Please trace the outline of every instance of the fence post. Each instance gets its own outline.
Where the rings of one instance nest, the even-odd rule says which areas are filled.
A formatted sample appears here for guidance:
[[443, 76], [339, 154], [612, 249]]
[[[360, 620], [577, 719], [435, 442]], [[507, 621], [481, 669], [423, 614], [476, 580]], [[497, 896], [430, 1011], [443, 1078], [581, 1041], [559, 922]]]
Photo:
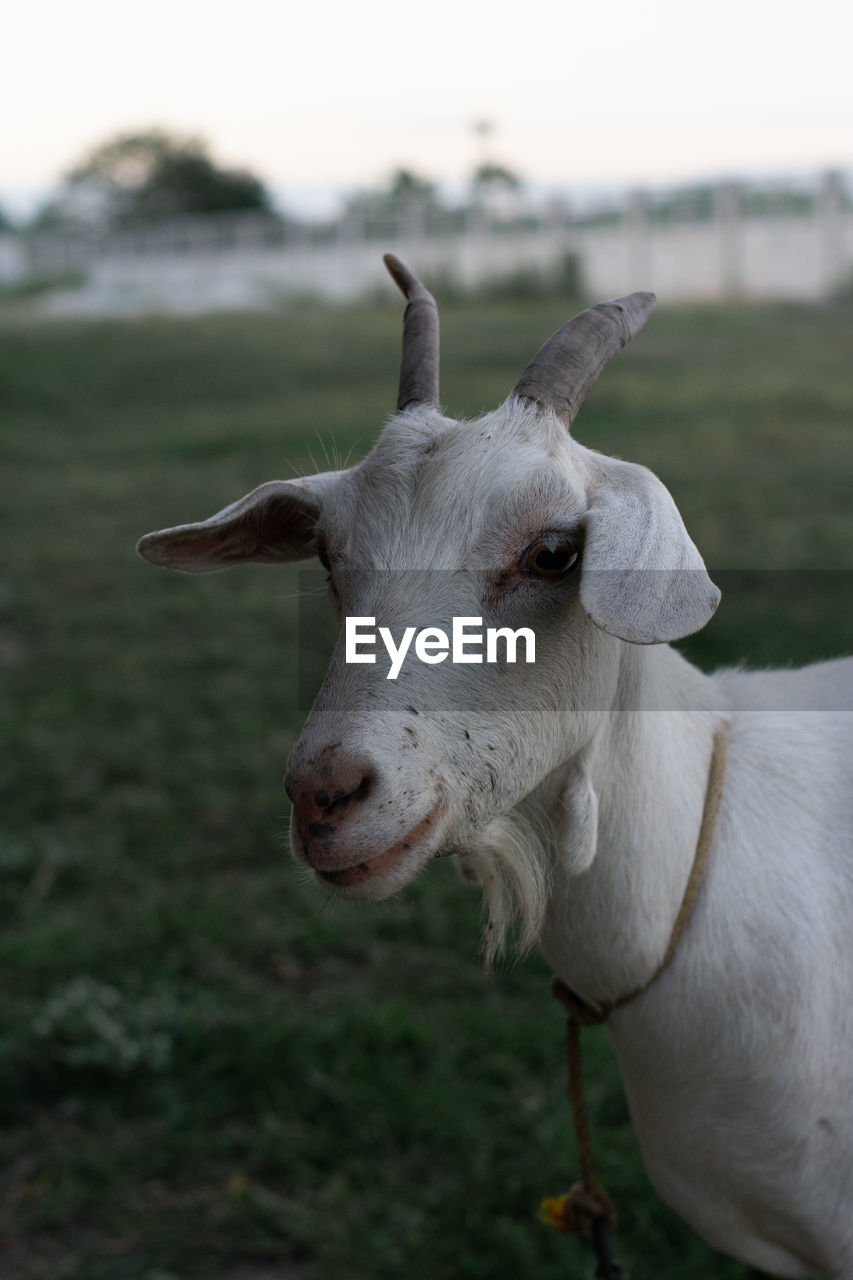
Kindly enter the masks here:
[[840, 174], [836, 171], [828, 171], [822, 175], [817, 198], [817, 231], [819, 239], [821, 292], [825, 298], [842, 282], [844, 274], [844, 198]]
[[714, 191], [714, 214], [718, 235], [720, 274], [720, 293], [723, 298], [740, 296], [743, 285], [739, 228], [741, 213], [740, 188], [734, 181], [717, 184]]
[[625, 213], [625, 225], [627, 244], [627, 255], [628, 287], [647, 289], [652, 288], [652, 249], [647, 196], [642, 190], [637, 189], [629, 193]]
[[420, 196], [415, 196], [407, 201], [400, 218], [402, 237], [410, 242], [420, 242], [426, 238], [426, 200]]
[[356, 243], [363, 243], [366, 239], [366, 231], [364, 217], [348, 209], [342, 216], [338, 224], [338, 244], [342, 246]]

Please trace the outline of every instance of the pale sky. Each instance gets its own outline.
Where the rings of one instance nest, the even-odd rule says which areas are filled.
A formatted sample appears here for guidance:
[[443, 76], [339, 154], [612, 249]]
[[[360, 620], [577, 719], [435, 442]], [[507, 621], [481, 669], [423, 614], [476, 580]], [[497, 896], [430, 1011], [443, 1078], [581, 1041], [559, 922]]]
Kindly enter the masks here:
[[440, 182], [460, 182], [480, 156], [472, 125], [483, 117], [496, 125], [491, 153], [538, 186], [559, 189], [653, 185], [699, 177], [805, 173], [829, 166], [853, 170], [853, 6], [840, 0], [719, 0], [702, 8], [685, 0], [606, 0], [581, 5], [568, 0], [425, 1], [411, 3], [286, 0], [150, 0], [122, 6], [111, 0], [50, 0], [9, 6], [4, 17], [0, 78], [0, 202], [15, 203], [44, 190], [88, 147], [116, 131], [157, 125], [205, 135], [220, 162], [250, 166], [295, 208], [316, 196], [373, 184], [403, 163]]

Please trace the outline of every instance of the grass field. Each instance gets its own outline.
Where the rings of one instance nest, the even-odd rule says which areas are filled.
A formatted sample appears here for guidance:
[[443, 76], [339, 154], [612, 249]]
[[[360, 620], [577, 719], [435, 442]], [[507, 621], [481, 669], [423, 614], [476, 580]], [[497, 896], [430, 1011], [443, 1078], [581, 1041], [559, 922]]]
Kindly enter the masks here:
[[[281, 316], [69, 326], [0, 323], [0, 451], [4, 572], [0, 588], [1, 780], [0, 1274], [6, 1280], [450, 1280], [590, 1276], [586, 1252], [536, 1222], [538, 1201], [571, 1183], [576, 1159], [563, 1095], [562, 1024], [536, 957], [487, 979], [477, 958], [480, 905], [445, 863], [432, 868], [398, 900], [368, 908], [329, 903], [286, 856], [285, 758], [299, 730], [293, 574], [263, 567], [192, 580], [159, 572], [134, 557], [134, 541], [146, 530], [203, 517], [264, 479], [325, 466], [325, 451], [362, 456], [394, 400], [400, 308], [376, 306], [352, 310], [300, 309]], [[849, 310], [742, 308], [661, 311], [592, 394], [575, 431], [586, 444], [651, 465], [669, 485], [709, 566], [739, 574], [710, 627], [687, 645], [698, 663], [804, 661], [850, 649], [852, 398]], [[738, 1280], [744, 1269], [713, 1254], [657, 1202], [643, 1175], [605, 1035], [589, 1032], [588, 1086], [601, 1173], [622, 1210], [618, 1254], [636, 1280]], [[536, 346], [567, 314], [557, 301], [454, 305], [443, 309], [443, 395], [451, 412], [471, 415], [501, 399]]]

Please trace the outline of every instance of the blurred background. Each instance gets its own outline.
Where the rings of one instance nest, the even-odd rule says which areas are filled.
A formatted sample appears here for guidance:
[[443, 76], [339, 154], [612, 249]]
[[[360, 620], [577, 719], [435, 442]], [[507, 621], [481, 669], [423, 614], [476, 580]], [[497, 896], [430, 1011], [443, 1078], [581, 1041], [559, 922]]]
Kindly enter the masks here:
[[[340, 1280], [589, 1276], [593, 1267], [579, 1244], [555, 1236], [536, 1220], [538, 1201], [574, 1181], [575, 1153], [563, 1091], [562, 1024], [536, 956], [486, 978], [477, 955], [481, 905], [442, 862], [393, 902], [358, 908], [327, 901], [287, 857], [284, 764], [299, 729], [297, 575], [260, 566], [198, 580], [160, 573], [135, 558], [134, 541], [147, 530], [205, 517], [260, 482], [363, 457], [394, 404], [402, 303], [380, 262], [395, 251], [433, 287], [442, 311], [443, 401], [459, 417], [496, 406], [543, 339], [583, 303], [642, 287], [660, 294], [654, 319], [593, 391], [575, 429], [584, 444], [650, 465], [669, 486], [725, 597], [711, 625], [683, 646], [701, 666], [806, 662], [850, 650], [853, 255], [853, 83], [848, 70], [852, 17], [831, 0], [808, 7], [725, 1], [704, 12], [670, 2], [592, 8], [435, 4], [420, 12], [379, 3], [298, 10], [249, 0], [237, 10], [156, 0], [133, 12], [84, 0], [18, 10], [4, 19], [0, 169], [0, 531], [0, 793], [0, 1275], [7, 1280]], [[645, 1180], [604, 1031], [590, 1031], [588, 1088], [601, 1175], [620, 1206], [619, 1255], [635, 1277], [743, 1279], [744, 1269], [713, 1254], [661, 1206]]]

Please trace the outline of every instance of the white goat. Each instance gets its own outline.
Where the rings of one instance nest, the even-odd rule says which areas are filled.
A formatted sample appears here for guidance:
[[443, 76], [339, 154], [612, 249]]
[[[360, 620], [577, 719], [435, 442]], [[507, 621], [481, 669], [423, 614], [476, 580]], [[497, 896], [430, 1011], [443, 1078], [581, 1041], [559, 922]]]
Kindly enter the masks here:
[[262, 486], [210, 519], [143, 537], [141, 555], [171, 568], [200, 573], [243, 561], [285, 561], [320, 556], [341, 615], [371, 617], [398, 636], [404, 626], [468, 616], [536, 630], [536, 664], [450, 666], [407, 661], [394, 681], [378, 665], [348, 664], [340, 641], [289, 765], [293, 848], [324, 885], [354, 898], [384, 898], [410, 881], [434, 857], [454, 851], [485, 888], [490, 914], [487, 951], [495, 953], [517, 906], [525, 944], [535, 940], [561, 980], [590, 1003], [606, 1004], [651, 981], [664, 955], [693, 864], [715, 733], [727, 734], [728, 768], [708, 867], [693, 915], [671, 962], [641, 994], [613, 1012], [608, 1023], [647, 1168], [660, 1195], [713, 1245], [775, 1275], [853, 1277], [853, 741], [853, 661], [826, 662], [799, 672], [703, 675], [666, 644], [705, 625], [719, 597], [666, 489], [646, 468], [601, 456], [575, 442], [567, 430], [594, 379], [652, 310], [653, 295], [639, 294], [583, 312], [547, 341], [500, 409], [472, 423], [451, 421], [438, 410], [437, 312], [431, 296], [394, 258], [388, 267], [408, 298], [398, 411], [365, 461], [348, 470]]

